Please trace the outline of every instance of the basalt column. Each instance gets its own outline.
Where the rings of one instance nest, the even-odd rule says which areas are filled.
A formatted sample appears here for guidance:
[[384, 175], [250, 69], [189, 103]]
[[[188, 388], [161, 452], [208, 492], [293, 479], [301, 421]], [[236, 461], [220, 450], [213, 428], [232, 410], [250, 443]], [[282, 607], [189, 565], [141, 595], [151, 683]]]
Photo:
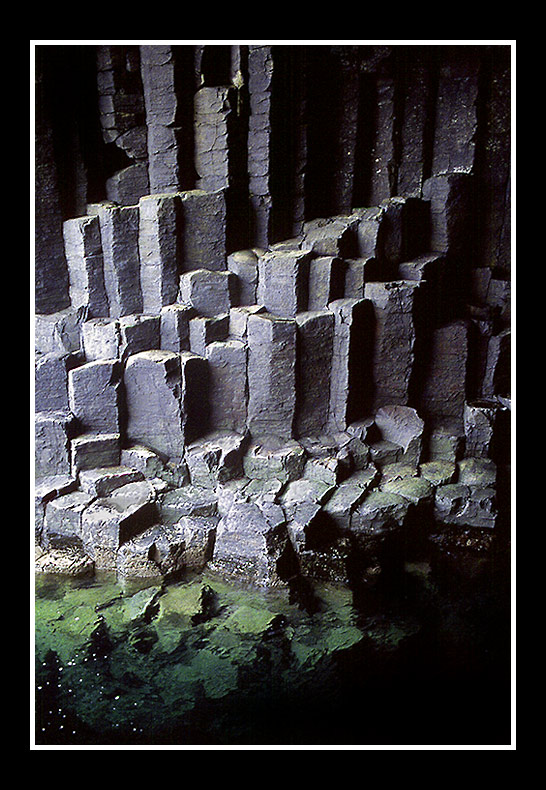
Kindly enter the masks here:
[[127, 360], [124, 377], [127, 413], [127, 437], [131, 442], [145, 446], [168, 458], [182, 458], [186, 444], [207, 429], [206, 417], [208, 408], [206, 387], [207, 373], [205, 360], [189, 352], [176, 353], [167, 351], [153, 350], [136, 353]]
[[191, 58], [191, 48], [164, 45], [140, 46], [141, 71], [146, 112], [148, 167], [151, 193], [174, 192], [192, 188], [195, 184], [195, 173], [193, 163], [193, 100]]
[[419, 287], [419, 283], [407, 281], [394, 281], [385, 283], [373, 282], [365, 285], [365, 297], [371, 301], [373, 306], [375, 333], [373, 361], [373, 378], [375, 390], [373, 400], [374, 410], [383, 405], [407, 405], [409, 398], [409, 387], [414, 358], [415, 328], [413, 314], [415, 292]]
[[249, 395], [247, 424], [253, 436], [268, 435], [275, 435], [285, 439], [292, 438], [296, 403], [296, 324], [294, 319], [275, 316], [268, 314], [249, 315], [247, 327], [248, 355], [248, 379]]
[[141, 199], [139, 206], [139, 236], [140, 276], [142, 295], [142, 311], [151, 314], [158, 314], [163, 306], [175, 303], [179, 285], [180, 252], [180, 220], [181, 212], [179, 195], [151, 195]]
[[334, 332], [334, 314], [327, 309], [300, 313], [296, 316], [297, 332], [297, 394], [295, 427], [297, 436], [315, 436], [325, 433], [328, 423], [330, 384], [330, 373], [332, 364]]

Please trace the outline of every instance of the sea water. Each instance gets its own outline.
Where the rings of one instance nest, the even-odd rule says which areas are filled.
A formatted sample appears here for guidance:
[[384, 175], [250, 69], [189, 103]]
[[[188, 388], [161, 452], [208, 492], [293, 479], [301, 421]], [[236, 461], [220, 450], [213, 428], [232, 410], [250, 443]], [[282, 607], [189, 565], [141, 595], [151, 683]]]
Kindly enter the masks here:
[[205, 573], [168, 584], [155, 580], [128, 582], [107, 574], [81, 580], [42, 575], [36, 577], [35, 618], [36, 745], [260, 746], [346, 746], [510, 743], [509, 601], [506, 566], [488, 557], [446, 557], [442, 562], [406, 564], [398, 579], [354, 589], [337, 584], [298, 581], [279, 591], [254, 588]]

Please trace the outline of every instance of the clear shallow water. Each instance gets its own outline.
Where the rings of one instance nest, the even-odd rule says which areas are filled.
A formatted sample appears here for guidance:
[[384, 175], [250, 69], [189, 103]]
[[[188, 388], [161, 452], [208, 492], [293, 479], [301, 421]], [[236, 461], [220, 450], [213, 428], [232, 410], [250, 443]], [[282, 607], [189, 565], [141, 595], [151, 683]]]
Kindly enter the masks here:
[[36, 744], [254, 745], [501, 744], [510, 743], [509, 621], [506, 561], [498, 557], [487, 560], [470, 555], [407, 565], [399, 577], [385, 584], [353, 590], [329, 584], [300, 584], [288, 590], [270, 592], [249, 588], [205, 574], [170, 585], [121, 583], [108, 575], [85, 581], [36, 576]]

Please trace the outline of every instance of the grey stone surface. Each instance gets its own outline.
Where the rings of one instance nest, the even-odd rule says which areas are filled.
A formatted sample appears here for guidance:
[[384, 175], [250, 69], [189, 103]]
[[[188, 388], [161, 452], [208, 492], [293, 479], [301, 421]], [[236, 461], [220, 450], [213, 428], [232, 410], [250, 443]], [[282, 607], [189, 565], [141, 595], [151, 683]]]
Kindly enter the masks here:
[[141, 471], [124, 466], [111, 467], [83, 470], [79, 473], [78, 480], [81, 490], [93, 497], [106, 497], [117, 489], [127, 484], [137, 482], [144, 479], [144, 475]]
[[308, 311], [325, 309], [330, 302], [348, 295], [345, 291], [345, 277], [346, 263], [340, 258], [333, 256], [322, 256], [310, 259], [309, 266], [308, 293], [308, 302], [307, 307]]
[[469, 197], [471, 189], [471, 175], [467, 173], [447, 173], [432, 176], [425, 181], [423, 187], [423, 199], [430, 203], [430, 250], [445, 252], [453, 256], [459, 255], [466, 247], [467, 241], [466, 230], [469, 217]]
[[491, 459], [471, 457], [466, 457], [458, 462], [458, 482], [467, 485], [482, 488], [495, 486], [497, 479], [497, 466]]
[[435, 494], [434, 507], [434, 516], [439, 523], [447, 525], [454, 525], [461, 528], [472, 527], [483, 529], [492, 529], [496, 526], [497, 512], [496, 493], [493, 487], [457, 483], [438, 487]]
[[173, 525], [177, 523], [184, 517], [206, 517], [215, 516], [217, 512], [217, 498], [213, 490], [191, 485], [172, 490], [160, 495], [158, 502], [159, 517], [161, 522], [166, 525]]
[[499, 404], [495, 402], [479, 401], [480, 402], [464, 403], [464, 410], [465, 453], [469, 456], [487, 458], [491, 456], [495, 434], [495, 425], [499, 409]]
[[85, 577], [92, 577], [95, 569], [94, 562], [86, 555], [82, 549], [73, 547], [65, 547], [58, 549], [51, 549], [47, 551], [40, 549], [39, 554], [35, 559], [35, 572], [46, 574], [59, 574], [66, 577], [82, 578]]
[[371, 444], [370, 445], [370, 459], [378, 468], [382, 468], [388, 465], [399, 462], [403, 454], [403, 449], [401, 445], [395, 443], [385, 439], [382, 439]]
[[488, 338], [484, 375], [481, 390], [481, 396], [485, 398], [492, 398], [498, 395], [508, 396], [510, 392], [510, 383], [512, 366], [511, 361], [511, 329], [506, 329]]
[[460, 459], [464, 452], [465, 439], [463, 426], [457, 421], [446, 419], [442, 419], [438, 421], [436, 420], [428, 427], [427, 448], [426, 454], [429, 460], [438, 460], [454, 462]]
[[243, 466], [245, 474], [248, 478], [271, 479], [279, 480], [284, 483], [294, 480], [302, 476], [305, 462], [305, 452], [302, 446], [295, 440], [284, 440], [274, 436], [267, 437], [263, 436], [258, 440], [251, 443], [243, 459]]
[[226, 430], [218, 430], [186, 446], [185, 460], [192, 485], [205, 488], [216, 489], [217, 485], [231, 479], [241, 477], [242, 473], [242, 461], [247, 442], [247, 438], [244, 434]]
[[382, 439], [389, 441], [402, 447], [403, 453], [400, 460], [410, 464], [417, 465], [421, 459], [424, 427], [424, 422], [419, 416], [416, 410], [407, 406], [394, 405], [396, 406], [383, 406], [376, 412], [375, 423], [381, 434]]
[[384, 206], [379, 206], [375, 207], [370, 207], [353, 209], [353, 213], [358, 219], [357, 231], [358, 257], [372, 257], [381, 260], [383, 256], [382, 252], [383, 238], [383, 231], [382, 224], [384, 212]]
[[334, 314], [328, 310], [300, 312], [296, 317], [297, 335], [296, 386], [296, 410], [294, 427], [296, 436], [312, 436], [325, 432], [329, 417], [330, 395], [330, 378], [334, 348]]
[[181, 274], [179, 291], [177, 299], [180, 303], [192, 306], [199, 315], [211, 317], [221, 314], [229, 313], [234, 297], [235, 277], [230, 271], [214, 271], [207, 269], [195, 269]]
[[181, 352], [180, 356], [182, 371], [183, 388], [182, 393], [185, 418], [185, 439], [188, 443], [207, 434], [210, 422], [209, 385], [209, 370], [207, 361], [200, 356], [191, 352]]
[[470, 490], [468, 486], [460, 483], [442, 485], [436, 489], [434, 510], [436, 519], [441, 523], [460, 523], [459, 518], [467, 505], [470, 495]]
[[139, 209], [136, 205], [112, 206], [102, 205], [98, 209], [104, 266], [104, 283], [109, 306], [109, 316], [118, 317], [139, 312], [143, 307], [140, 282], [139, 241]]
[[263, 304], [268, 312], [278, 316], [295, 317], [296, 313], [307, 309], [308, 299], [308, 289], [309, 267], [311, 256], [310, 252], [305, 250], [285, 251], [267, 252], [260, 256], [258, 260], [259, 277], [257, 291], [257, 300], [259, 304]]
[[139, 535], [124, 542], [115, 553], [115, 559], [116, 571], [121, 577], [151, 579], [161, 577], [162, 573], [159, 564], [152, 558], [155, 548], [155, 540], [162, 529], [162, 526], [152, 526]]
[[121, 365], [117, 360], [96, 360], [72, 369], [68, 375], [68, 389], [70, 409], [78, 420], [82, 431], [101, 433], [118, 433], [120, 429], [120, 411], [121, 395], [120, 390], [123, 373]]
[[145, 163], [135, 163], [118, 171], [112, 176], [106, 180], [106, 195], [109, 200], [121, 206], [134, 206], [142, 196], [148, 195], [149, 187], [148, 169]]
[[337, 487], [334, 493], [330, 498], [324, 507], [324, 511], [340, 530], [349, 530], [351, 523], [352, 514], [358, 505], [362, 502], [366, 495], [366, 489], [356, 485], [347, 483]]
[[351, 530], [357, 537], [366, 539], [367, 536], [374, 537], [393, 531], [397, 531], [403, 527], [409, 508], [409, 501], [398, 494], [380, 491], [371, 491], [357, 507], [351, 520]]
[[219, 521], [211, 566], [224, 573], [252, 582], [257, 585], [278, 586], [283, 584], [283, 562], [289, 550], [289, 541], [286, 525], [272, 523], [255, 503], [236, 503], [232, 505], [228, 514]]
[[81, 535], [83, 547], [94, 561], [97, 568], [107, 570], [117, 570], [117, 553], [122, 544], [152, 525], [156, 514], [153, 487], [146, 481], [129, 483], [117, 489], [107, 497], [97, 499], [87, 507], [82, 516]]
[[253, 314], [261, 313], [265, 312], [265, 306], [253, 304], [252, 305], [238, 306], [232, 307], [229, 312], [229, 335], [238, 340], [246, 341], [247, 337], [247, 331], [248, 317]]
[[330, 454], [323, 457], [315, 458], [309, 458], [305, 463], [303, 474], [305, 478], [310, 480], [321, 481], [330, 485], [336, 485], [341, 482], [343, 475], [344, 468], [341, 460], [334, 455]]
[[471, 54], [466, 58], [446, 57], [439, 71], [438, 89], [432, 168], [432, 173], [473, 172], [477, 143], [476, 138], [478, 126], [479, 69], [476, 56]]
[[86, 306], [90, 317], [105, 316], [109, 315], [109, 308], [107, 294], [105, 288], [102, 242], [99, 221], [96, 217], [83, 216], [67, 220], [63, 223], [63, 233], [65, 253], [69, 275], [69, 291], [72, 307]]
[[381, 491], [397, 494], [405, 498], [415, 505], [425, 505], [432, 504], [434, 497], [434, 486], [426, 479], [413, 476], [409, 476], [399, 479], [392, 479], [381, 484]]
[[365, 334], [367, 328], [365, 323], [366, 307], [365, 300], [345, 299], [333, 301], [329, 306], [329, 310], [334, 314], [334, 339], [330, 386], [329, 425], [329, 431], [344, 430], [351, 421], [351, 398], [357, 398], [362, 397], [362, 382], [358, 380], [360, 371], [360, 361], [355, 356], [355, 349], [361, 348], [366, 339]]
[[121, 449], [121, 461], [122, 465], [133, 469], [143, 474], [145, 478], [149, 479], [159, 477], [164, 470], [164, 463], [160, 457], [154, 452], [148, 448], [141, 445], [135, 445]]
[[177, 93], [176, 60], [173, 47], [168, 45], [152, 46], [142, 45], [140, 49], [140, 67], [146, 116], [146, 126], [148, 131], [147, 152], [149, 163], [150, 189], [151, 193], [174, 192], [180, 188], [178, 128], [180, 109]]
[[438, 294], [440, 288], [442, 277], [445, 267], [446, 260], [443, 254], [436, 252], [424, 253], [415, 257], [408, 261], [403, 261], [398, 264], [398, 269], [399, 279], [421, 282], [434, 283], [436, 287], [435, 290]]
[[70, 440], [77, 434], [77, 425], [73, 414], [67, 411], [48, 411], [35, 414], [34, 448], [35, 452], [35, 474], [37, 478], [54, 475], [71, 475]]
[[117, 359], [120, 357], [121, 341], [121, 330], [119, 320], [117, 319], [96, 318], [85, 321], [82, 325], [82, 345], [85, 357], [88, 362], [106, 359]]
[[376, 408], [388, 404], [398, 404], [403, 405], [408, 403], [410, 378], [414, 361], [415, 327], [413, 313], [415, 291], [418, 286], [415, 282], [401, 281], [367, 283], [365, 287], [365, 295], [373, 304], [375, 320], [375, 342], [372, 368], [375, 387], [374, 404]]
[[164, 306], [161, 311], [160, 318], [160, 348], [164, 350], [178, 352], [190, 350], [189, 325], [190, 319], [195, 317], [196, 313], [194, 309], [186, 305], [175, 303], [175, 304]]
[[252, 45], [248, 46], [248, 60], [249, 80], [248, 85], [250, 110], [248, 136], [248, 157], [249, 191], [251, 214], [254, 218], [253, 225], [253, 235], [258, 245], [266, 247], [270, 239], [272, 207], [272, 199], [270, 191], [271, 137], [270, 117], [272, 101], [274, 63], [272, 45]]
[[46, 550], [52, 548], [72, 547], [74, 548], [81, 547], [82, 543], [81, 537], [82, 533], [82, 518], [85, 510], [93, 500], [93, 496], [81, 491], [75, 491], [57, 497], [46, 504], [44, 523], [42, 534], [42, 544]]
[[237, 306], [246, 305], [252, 305], [256, 304], [257, 295], [258, 273], [258, 255], [263, 254], [263, 250], [257, 249], [235, 251], [227, 256], [227, 269], [236, 276], [234, 291], [234, 300], [233, 304]]
[[101, 467], [120, 466], [120, 433], [87, 433], [72, 439], [70, 447], [72, 473], [77, 474], [81, 471]]
[[139, 220], [138, 243], [140, 262], [140, 280], [142, 296], [142, 312], [150, 314], [159, 314], [163, 306], [174, 303], [177, 295], [179, 274], [181, 263], [181, 200], [179, 194], [157, 194], [144, 196], [139, 202]]
[[405, 459], [394, 463], [385, 465], [380, 468], [379, 486], [381, 487], [388, 483], [401, 480], [410, 477], [418, 477], [420, 467], [416, 464], [408, 463]]
[[431, 416], [452, 418], [462, 424], [468, 375], [468, 351], [469, 347], [468, 326], [465, 321], [458, 321], [436, 329], [432, 332], [428, 350], [428, 369], [421, 400], [423, 413]]
[[189, 271], [196, 269], [206, 269], [218, 271], [226, 270], [226, 201], [224, 191], [218, 190], [209, 192], [197, 189], [180, 193], [181, 204], [182, 228], [181, 271]]
[[160, 349], [160, 315], [147, 315], [137, 314], [135, 315], [124, 315], [119, 319], [120, 335], [120, 355], [122, 359], [141, 351]]
[[229, 340], [222, 342], [212, 342], [205, 348], [209, 374], [210, 426], [212, 430], [230, 430], [242, 433], [246, 431], [248, 390], [247, 381], [247, 350], [245, 344], [238, 340]]
[[279, 498], [279, 502], [286, 513], [299, 504], [309, 502], [321, 505], [325, 503], [334, 493], [334, 487], [325, 482], [301, 478], [287, 484]]
[[48, 502], [60, 496], [70, 493], [76, 489], [78, 480], [70, 475], [52, 475], [39, 477], [35, 479], [34, 493], [35, 511], [35, 538], [39, 543], [41, 536], [45, 514], [45, 508]]
[[138, 353], [128, 358], [124, 373], [124, 380], [127, 414], [127, 437], [130, 442], [143, 445], [165, 457], [184, 455], [187, 415], [184, 408], [183, 396], [184, 386], [181, 356], [173, 352], [155, 350]]
[[420, 476], [430, 482], [435, 486], [446, 485], [453, 483], [455, 479], [456, 471], [456, 466], [454, 462], [438, 460], [434, 461], [430, 461], [420, 464], [419, 469]]
[[353, 256], [357, 251], [356, 230], [360, 221], [356, 215], [338, 216], [327, 218], [317, 218], [304, 223], [302, 237], [302, 247], [313, 251], [316, 256], [332, 256], [344, 258]]
[[227, 188], [230, 183], [230, 147], [229, 142], [230, 118], [236, 104], [236, 89], [232, 86], [204, 86], [197, 91], [194, 97], [194, 132], [195, 166], [198, 177], [198, 187], [209, 191]]
[[81, 350], [81, 327], [87, 316], [88, 310], [84, 305], [79, 307], [70, 307], [54, 313], [35, 315], [34, 336], [35, 351], [41, 353], [75, 351]]
[[36, 412], [47, 411], [65, 411], [69, 409], [68, 394], [68, 374], [70, 370], [83, 362], [83, 355], [79, 352], [51, 352], [46, 354], [37, 354], [35, 358], [34, 395], [34, 406]]
[[345, 259], [345, 271], [343, 291], [343, 297], [348, 298], [360, 299], [364, 298], [365, 290], [365, 284], [378, 278], [377, 265], [376, 259], [372, 257], [361, 258]]
[[[185, 570], [201, 571], [212, 558], [216, 536], [218, 520], [217, 516], [211, 517], [183, 516], [177, 524], [177, 531], [182, 535], [184, 542], [183, 564]], [[164, 561], [159, 564], [164, 568]]]
[[296, 320], [264, 314], [249, 315], [247, 332], [248, 348], [248, 383], [249, 393], [247, 425], [253, 436], [273, 434], [286, 439], [292, 438], [296, 403]]
[[197, 316], [189, 320], [189, 346], [192, 353], [205, 357], [207, 344], [217, 341], [223, 341], [227, 340], [229, 333], [229, 313], [211, 317]]

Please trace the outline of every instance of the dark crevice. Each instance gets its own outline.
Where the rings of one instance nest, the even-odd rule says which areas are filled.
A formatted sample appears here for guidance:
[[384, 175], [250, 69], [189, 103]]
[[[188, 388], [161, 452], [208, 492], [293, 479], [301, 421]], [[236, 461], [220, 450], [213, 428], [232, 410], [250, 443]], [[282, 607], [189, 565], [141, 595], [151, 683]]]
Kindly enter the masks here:
[[438, 68], [439, 64], [437, 51], [435, 47], [431, 47], [426, 50], [428, 56], [427, 61], [428, 84], [429, 88], [427, 96], [426, 109], [426, 117], [423, 138], [423, 165], [422, 169], [423, 177], [423, 181], [427, 180], [432, 174], [432, 168], [434, 145], [434, 141], [436, 118], [436, 106], [438, 94]]

